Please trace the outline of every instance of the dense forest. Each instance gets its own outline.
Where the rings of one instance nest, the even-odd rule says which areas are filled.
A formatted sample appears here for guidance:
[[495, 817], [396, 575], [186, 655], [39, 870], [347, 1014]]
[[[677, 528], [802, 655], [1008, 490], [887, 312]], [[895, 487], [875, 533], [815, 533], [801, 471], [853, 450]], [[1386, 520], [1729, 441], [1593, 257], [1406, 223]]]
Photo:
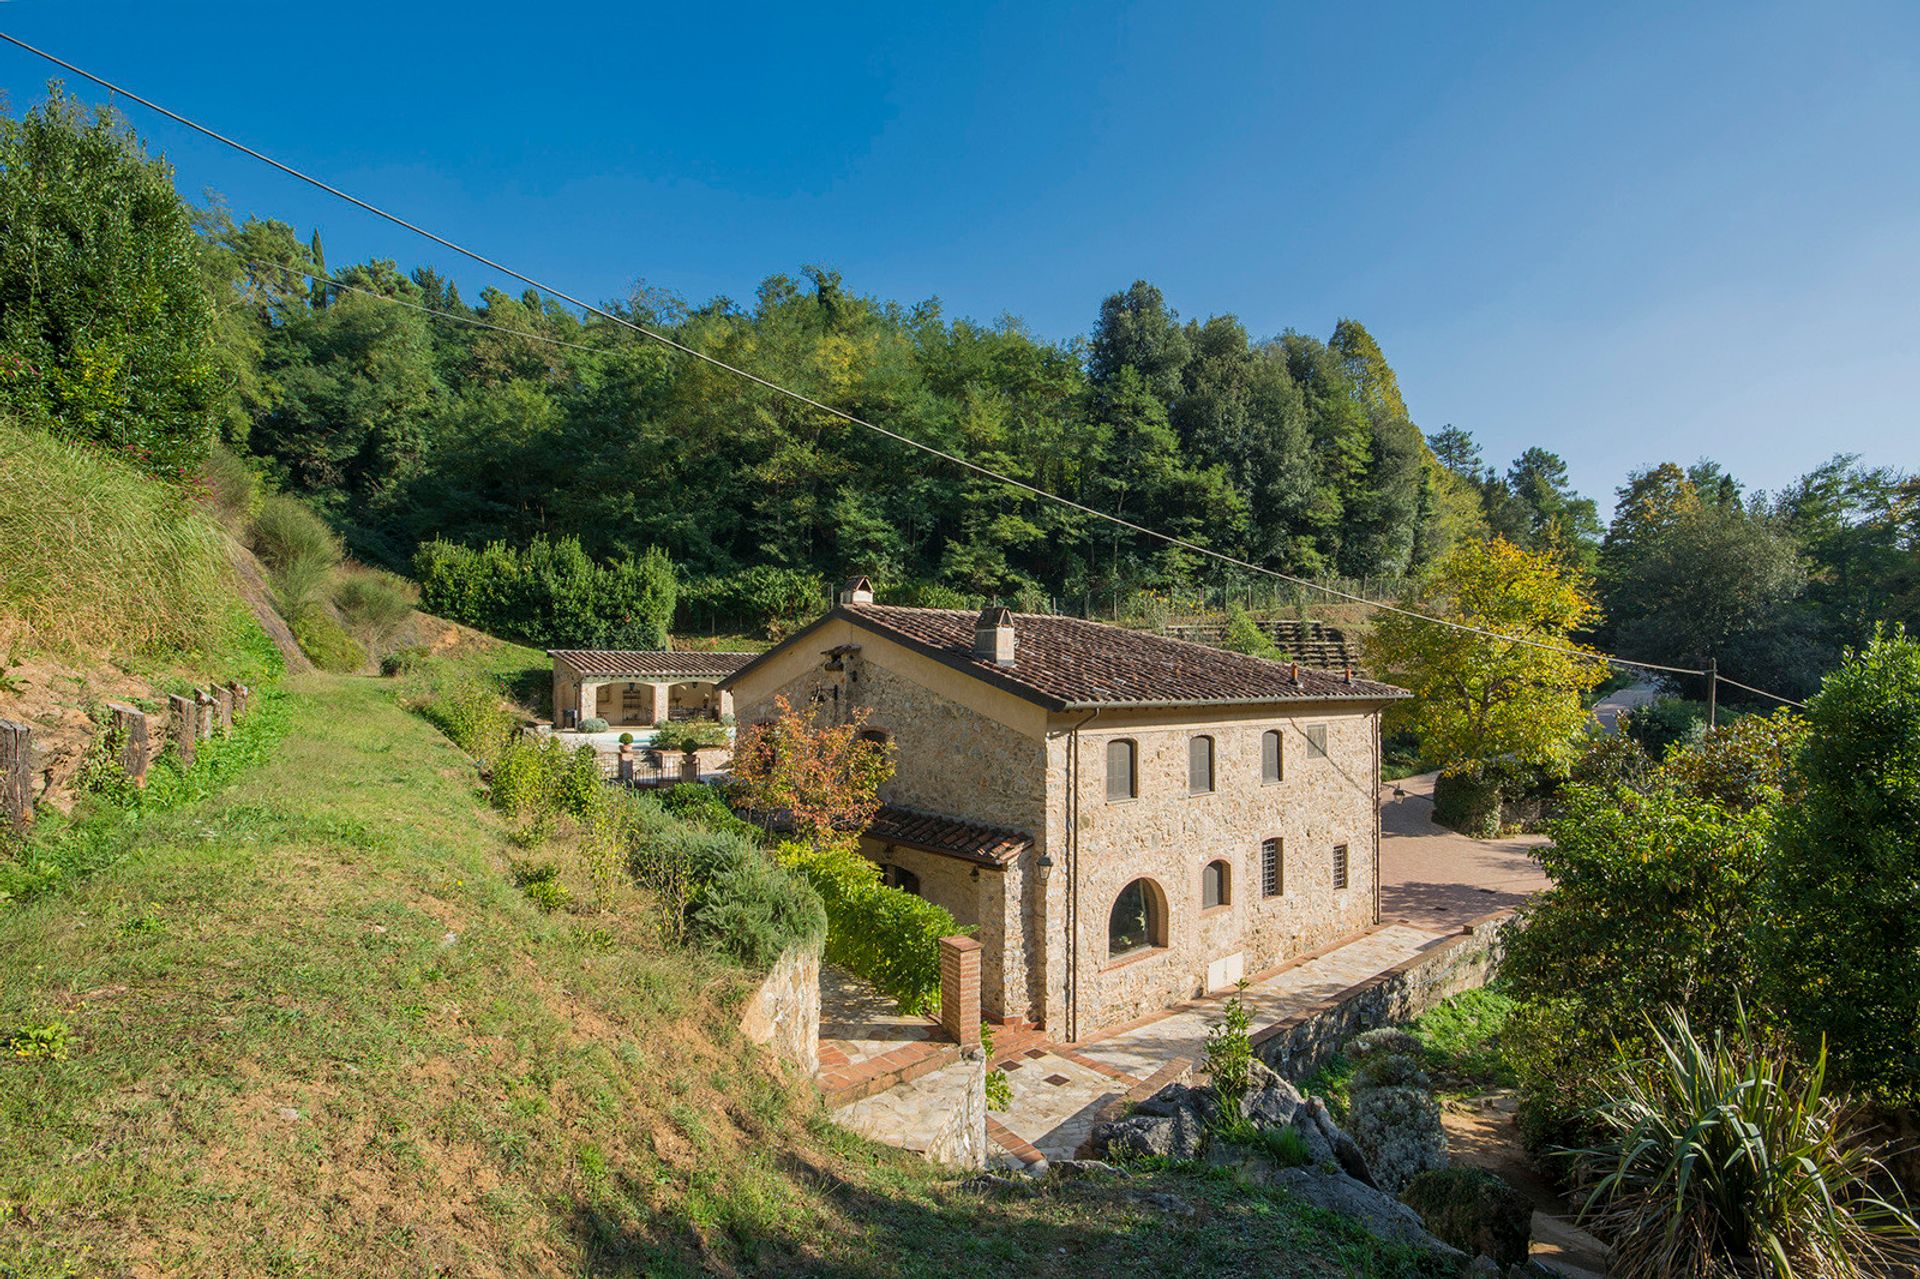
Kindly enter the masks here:
[[[0, 407], [187, 477], [215, 444], [257, 458], [284, 488], [312, 500], [363, 559], [404, 570], [433, 538], [471, 546], [573, 538], [596, 560], [638, 560], [657, 547], [671, 559], [683, 609], [751, 623], [810, 606], [841, 571], [869, 571], [895, 599], [937, 602], [997, 597], [1032, 607], [1246, 582], [1219, 565], [944, 463], [661, 346], [625, 327], [525, 294], [486, 289], [471, 301], [431, 266], [328, 262], [319, 232], [179, 201], [169, 171], [117, 120], [54, 92], [47, 103], [0, 125]], [[1596, 580], [1605, 610], [1597, 641], [1651, 660], [1693, 663], [1711, 656], [1774, 687], [1801, 692], [1879, 620], [1920, 617], [1920, 489], [1909, 475], [1839, 457], [1776, 494], [1751, 493], [1716, 463], [1654, 465], [1632, 474], [1609, 526], [1550, 449], [1530, 447], [1504, 469], [1486, 464], [1468, 431], [1450, 426], [1425, 436], [1411, 419], [1387, 355], [1359, 320], [1340, 319], [1325, 338], [1298, 331], [1256, 338], [1231, 314], [1184, 319], [1155, 286], [1140, 280], [1091, 305], [1088, 337], [1049, 343], [1009, 317], [987, 324], [858, 294], [826, 267], [767, 278], [749, 304], [722, 297], [695, 304], [644, 286], [608, 309], [727, 362], [1056, 494], [1292, 574], [1393, 579], [1419, 575], [1461, 539], [1501, 535], [1529, 549], [1553, 549]]]

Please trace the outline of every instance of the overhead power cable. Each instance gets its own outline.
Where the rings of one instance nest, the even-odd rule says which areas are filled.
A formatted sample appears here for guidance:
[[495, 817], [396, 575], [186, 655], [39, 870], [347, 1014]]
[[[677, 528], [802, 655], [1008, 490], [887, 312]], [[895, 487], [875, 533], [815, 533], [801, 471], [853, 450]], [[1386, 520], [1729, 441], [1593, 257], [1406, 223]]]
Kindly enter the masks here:
[[[999, 483], [1203, 557], [1349, 602], [1489, 639], [1630, 669], [1706, 677], [1709, 671], [1623, 658], [1589, 649], [1503, 633], [1371, 599], [1261, 565], [1080, 503], [907, 436], [760, 376], [683, 343], [673, 337], [574, 296], [386, 210], [1, 30], [0, 39], [161, 115], [197, 133], [259, 161], [295, 179], [532, 288], [765, 389]], [[1788, 698], [1740, 683], [1735, 686], [1789, 705], [1801, 705]], [[463, 319], [450, 313], [437, 313], [456, 321]]]

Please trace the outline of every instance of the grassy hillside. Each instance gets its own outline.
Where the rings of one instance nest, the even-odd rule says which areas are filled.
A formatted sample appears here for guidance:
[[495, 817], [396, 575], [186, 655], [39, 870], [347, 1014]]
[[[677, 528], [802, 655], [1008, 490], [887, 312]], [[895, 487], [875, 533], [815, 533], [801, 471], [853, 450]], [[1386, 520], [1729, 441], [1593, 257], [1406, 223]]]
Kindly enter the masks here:
[[[543, 914], [509, 880], [516, 849], [479, 794], [471, 764], [377, 680], [307, 674], [291, 680], [289, 733], [273, 756], [206, 801], [149, 818], [121, 859], [76, 885], [0, 912], [0, 1039], [24, 1054], [0, 1059], [0, 1277], [87, 1274], [624, 1274], [733, 1272], [948, 1275], [1046, 1260], [1054, 1274], [1207, 1267], [1219, 1273], [1416, 1274], [1413, 1262], [1338, 1221], [1216, 1178], [1174, 1172], [1113, 1187], [1084, 1182], [1006, 1198], [959, 1191], [955, 1176], [834, 1130], [806, 1082], [788, 1079], [732, 1030], [749, 976], [718, 960], [660, 944], [637, 894], [605, 913]], [[1192, 1215], [1149, 1199], [1147, 1189], [1181, 1196]]]

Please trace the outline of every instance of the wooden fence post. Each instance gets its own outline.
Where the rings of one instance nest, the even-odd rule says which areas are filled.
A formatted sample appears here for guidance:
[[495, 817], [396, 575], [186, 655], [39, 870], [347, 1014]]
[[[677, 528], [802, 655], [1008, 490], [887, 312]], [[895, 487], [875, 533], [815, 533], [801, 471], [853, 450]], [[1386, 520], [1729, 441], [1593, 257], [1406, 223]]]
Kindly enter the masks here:
[[216, 686], [213, 692], [213, 704], [217, 731], [222, 737], [231, 735], [233, 720], [233, 695], [229, 688], [222, 686]]
[[196, 706], [196, 736], [200, 741], [212, 738], [214, 714], [212, 697], [203, 689], [195, 690], [194, 699]]
[[235, 682], [229, 685], [233, 698], [233, 714], [236, 719], [244, 718], [249, 709], [251, 691], [249, 687], [243, 683]]
[[23, 832], [31, 822], [33, 804], [31, 778], [33, 767], [30, 724], [0, 719], [0, 825], [14, 832]]
[[119, 741], [119, 755], [118, 762], [122, 772], [138, 787], [146, 786], [149, 758], [149, 734], [147, 716], [136, 708], [121, 704], [110, 704], [109, 709], [112, 715], [111, 730]]
[[948, 1034], [963, 1047], [977, 1047], [981, 1040], [981, 942], [965, 936], [951, 936], [938, 939], [941, 987], [940, 1023]]
[[170, 695], [168, 699], [169, 711], [169, 729], [180, 765], [184, 768], [192, 766], [195, 758], [198, 733], [198, 708], [194, 699], [179, 695]]

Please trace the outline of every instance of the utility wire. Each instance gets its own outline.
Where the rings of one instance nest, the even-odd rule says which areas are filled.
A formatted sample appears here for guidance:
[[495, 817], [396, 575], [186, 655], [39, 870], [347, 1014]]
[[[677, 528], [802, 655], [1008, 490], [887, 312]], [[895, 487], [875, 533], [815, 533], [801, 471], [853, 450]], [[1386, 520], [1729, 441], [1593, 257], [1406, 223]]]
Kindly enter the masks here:
[[[1626, 668], [1707, 677], [1709, 671], [1622, 658], [1597, 651], [1506, 634], [1366, 598], [1257, 564], [1085, 505], [936, 448], [726, 362], [653, 329], [575, 297], [304, 172], [1, 30], [0, 39], [145, 107], [193, 131], [251, 157], [291, 177], [515, 280], [761, 387], [1002, 484], [1184, 550], [1342, 600], [1486, 638]], [[1740, 688], [1791, 705], [1801, 705], [1787, 698], [1740, 683]]]

